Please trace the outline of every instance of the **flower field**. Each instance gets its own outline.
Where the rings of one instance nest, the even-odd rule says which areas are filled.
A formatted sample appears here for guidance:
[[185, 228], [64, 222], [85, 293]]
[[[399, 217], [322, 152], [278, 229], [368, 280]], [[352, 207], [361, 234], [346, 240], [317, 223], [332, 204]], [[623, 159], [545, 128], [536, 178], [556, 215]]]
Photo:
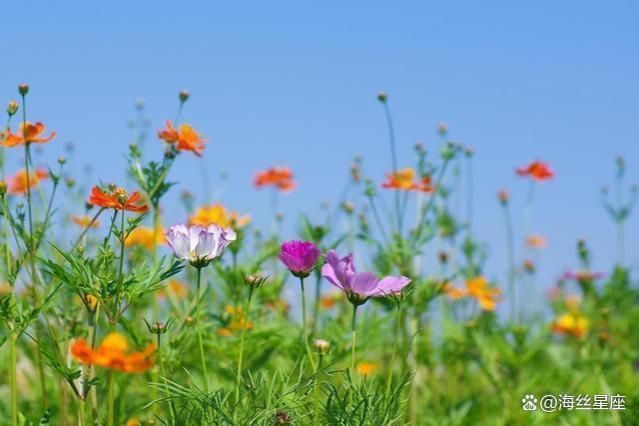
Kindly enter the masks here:
[[[128, 146], [118, 145], [126, 172], [118, 182], [77, 182], [64, 169], [73, 156], [46, 165], [34, 160], [34, 150], [57, 144], [64, 129], [50, 129], [43, 117], [31, 117], [29, 104], [39, 91], [21, 83], [5, 110], [6, 125], [0, 133], [1, 151], [0, 210], [0, 424], [12, 425], [507, 425], [531, 424], [632, 425], [639, 419], [639, 336], [634, 327], [639, 320], [639, 289], [625, 252], [627, 224], [638, 196], [638, 189], [626, 180], [627, 163], [619, 157], [611, 170], [612, 189], [602, 191], [602, 204], [617, 230], [616, 263], [606, 270], [594, 270], [588, 240], [575, 241], [574, 252], [564, 255], [574, 267], [556, 278], [543, 307], [530, 304], [527, 291], [536, 281], [538, 253], [547, 246], [547, 237], [530, 232], [535, 195], [556, 179], [552, 164], [538, 160], [509, 165], [513, 179], [528, 186], [524, 211], [512, 206], [513, 191], [495, 187], [493, 202], [503, 213], [501, 240], [506, 249], [505, 270], [487, 274], [488, 247], [476, 237], [473, 215], [472, 179], [458, 179], [472, 170], [474, 151], [450, 140], [448, 127], [440, 123], [428, 146], [415, 145], [411, 163], [399, 164], [390, 95], [378, 93], [379, 118], [388, 125], [387, 170], [368, 170], [365, 157], [354, 157], [345, 188], [318, 220], [303, 214], [296, 220], [292, 237], [277, 206], [277, 198], [301, 189], [293, 165], [266, 165], [245, 186], [271, 200], [271, 207], [236, 213], [220, 202], [200, 204], [175, 172], [175, 165], [192, 156], [203, 162], [216, 153], [208, 134], [185, 120], [190, 94], [182, 90], [161, 126]], [[469, 194], [461, 208], [451, 207], [458, 191]], [[170, 193], [181, 193], [179, 205], [166, 201]], [[513, 217], [522, 217], [523, 229], [513, 229]], [[271, 225], [259, 228], [255, 223], [258, 216]], [[16, 159], [21, 159], [21, 169], [9, 167]], [[176, 211], [182, 220], [169, 223]]]

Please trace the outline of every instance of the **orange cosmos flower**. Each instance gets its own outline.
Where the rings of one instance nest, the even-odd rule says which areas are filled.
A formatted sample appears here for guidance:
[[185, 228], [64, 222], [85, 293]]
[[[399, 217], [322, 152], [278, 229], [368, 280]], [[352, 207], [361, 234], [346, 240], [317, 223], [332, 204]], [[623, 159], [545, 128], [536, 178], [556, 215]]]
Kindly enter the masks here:
[[368, 362], [361, 362], [357, 364], [356, 369], [358, 374], [363, 376], [367, 376], [372, 374], [376, 371], [378, 367], [376, 364]]
[[526, 167], [521, 167], [516, 169], [516, 173], [520, 176], [525, 177], [529, 177], [534, 180], [539, 182], [551, 179], [555, 175], [550, 169], [547, 163], [539, 161], [535, 161]]
[[458, 289], [449, 284], [445, 285], [445, 290], [450, 297], [455, 300], [464, 297], [471, 297], [476, 299], [483, 310], [492, 311], [495, 309], [501, 290], [496, 288], [490, 288], [487, 280], [482, 275], [465, 281], [466, 289]]
[[[13, 195], [22, 194], [26, 193], [27, 189], [27, 174], [25, 169], [22, 169], [13, 176], [8, 178], [8, 193]], [[36, 171], [29, 174], [28, 190], [35, 187], [39, 184], [41, 180], [48, 178], [49, 176], [48, 172], [42, 169], [37, 169]]]
[[135, 205], [140, 200], [141, 196], [139, 192], [133, 192], [130, 197], [127, 198], [127, 194], [125, 190], [121, 188], [116, 189], [113, 194], [104, 193], [99, 187], [95, 186], [92, 189], [90, 198], [88, 202], [93, 205], [105, 208], [112, 208], [116, 210], [124, 210], [134, 212], [145, 212], [148, 210], [148, 206], [144, 205]]
[[44, 143], [50, 141], [56, 136], [56, 132], [52, 132], [48, 137], [42, 136], [45, 130], [45, 125], [40, 122], [34, 124], [27, 122], [21, 124], [19, 134], [8, 133], [4, 141], [4, 145], [7, 147], [13, 147], [27, 143]]
[[248, 330], [253, 328], [252, 322], [248, 322], [244, 311], [242, 307], [235, 307], [228, 304], [225, 308], [225, 315], [229, 318], [225, 327], [218, 328], [218, 335], [225, 337], [229, 337], [236, 332], [243, 329], [247, 329]]
[[547, 244], [547, 240], [545, 237], [538, 235], [531, 235], [526, 238], [526, 245], [532, 248], [541, 249], [542, 249], [546, 248]]
[[414, 169], [410, 168], [405, 168], [386, 175], [387, 180], [381, 184], [382, 188], [409, 191], [413, 191], [418, 190], [423, 192], [432, 193], [435, 189], [432, 183], [430, 175], [423, 177], [419, 183], [414, 181], [416, 173]]
[[155, 350], [154, 344], [149, 344], [143, 351], [127, 353], [129, 348], [128, 343], [122, 335], [114, 332], [107, 335], [99, 346], [97, 350], [93, 350], [82, 338], [76, 339], [71, 348], [71, 352], [74, 358], [81, 363], [91, 365], [91, 364], [120, 371], [130, 373], [147, 371], [153, 364], [152, 356]]
[[196, 130], [188, 124], [181, 124], [179, 131], [173, 128], [170, 121], [167, 119], [166, 124], [167, 129], [158, 131], [158, 137], [170, 144], [175, 144], [177, 151], [190, 151], [199, 157], [203, 157], [201, 153], [204, 149], [207, 140], [201, 138]]
[[189, 225], [196, 225], [207, 226], [211, 224], [215, 224], [222, 227], [230, 227], [234, 229], [238, 229], [247, 225], [250, 221], [250, 216], [246, 215], [240, 217], [237, 212], [231, 212], [229, 213], [223, 205], [218, 203], [210, 206], [203, 206], [198, 208], [195, 213], [189, 219]]
[[166, 239], [164, 235], [164, 230], [159, 226], [157, 230], [154, 235], [153, 229], [148, 227], [138, 227], [131, 232], [128, 236], [125, 241], [125, 246], [129, 247], [138, 245], [149, 249], [153, 249], [154, 237], [155, 235], [155, 239], [156, 245], [161, 245], [166, 244]]
[[91, 223], [92, 219], [92, 217], [86, 215], [82, 216], [72, 215], [71, 218], [72, 222], [78, 225], [83, 228], [86, 228], [90, 226], [92, 228], [98, 228], [100, 224], [100, 223], [97, 219]]
[[293, 175], [290, 169], [285, 167], [272, 167], [265, 171], [257, 173], [254, 182], [255, 187], [260, 188], [271, 185], [285, 192], [289, 192], [295, 188], [296, 184], [293, 180]]

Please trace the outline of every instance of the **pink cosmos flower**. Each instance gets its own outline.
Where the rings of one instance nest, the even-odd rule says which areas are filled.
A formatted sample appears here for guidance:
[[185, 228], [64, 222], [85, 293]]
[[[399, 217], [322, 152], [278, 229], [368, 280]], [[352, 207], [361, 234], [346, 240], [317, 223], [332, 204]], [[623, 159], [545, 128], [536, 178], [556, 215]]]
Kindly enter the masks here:
[[604, 278], [605, 274], [602, 272], [597, 272], [585, 270], [580, 270], [576, 271], [568, 271], [561, 275], [561, 280], [580, 281], [591, 281], [598, 280]]
[[382, 297], [396, 295], [400, 294], [404, 287], [410, 283], [410, 279], [403, 276], [389, 276], [379, 280], [374, 273], [368, 272], [357, 272], [354, 266], [352, 253], [341, 259], [334, 250], [330, 250], [326, 256], [327, 262], [322, 269], [322, 276], [334, 285], [344, 291], [351, 302], [355, 305], [363, 304], [369, 297]]
[[164, 232], [168, 243], [173, 250], [176, 258], [189, 261], [194, 267], [202, 267], [208, 265], [209, 262], [222, 255], [223, 251], [230, 243], [236, 239], [236, 234], [231, 228], [224, 228], [213, 224], [206, 227], [195, 225], [188, 227], [183, 224], [177, 224], [170, 227]]
[[294, 240], [282, 244], [280, 253], [277, 258], [290, 270], [293, 275], [299, 278], [305, 278], [310, 274], [321, 253], [315, 244], [311, 242]]

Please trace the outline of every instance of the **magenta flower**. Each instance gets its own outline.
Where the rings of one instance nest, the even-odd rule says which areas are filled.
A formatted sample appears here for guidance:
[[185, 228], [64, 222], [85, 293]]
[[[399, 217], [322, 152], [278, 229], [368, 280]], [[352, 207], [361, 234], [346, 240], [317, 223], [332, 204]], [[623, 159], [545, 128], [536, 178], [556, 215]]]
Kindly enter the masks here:
[[563, 274], [560, 279], [570, 281], [591, 281], [598, 280], [604, 278], [605, 274], [602, 272], [596, 272], [585, 270], [580, 270], [576, 271], [568, 271]]
[[290, 273], [299, 278], [305, 278], [310, 274], [321, 253], [315, 244], [311, 242], [295, 240], [283, 243], [281, 247], [281, 251], [277, 258], [292, 272]]
[[195, 225], [188, 227], [183, 224], [177, 224], [168, 228], [165, 234], [168, 243], [173, 250], [176, 258], [189, 261], [193, 266], [200, 267], [206, 266], [212, 260], [222, 255], [223, 251], [230, 243], [236, 239], [236, 234], [231, 228], [223, 228], [217, 225], [210, 225], [206, 227]]
[[322, 267], [322, 276], [334, 285], [344, 291], [351, 302], [355, 305], [363, 304], [369, 297], [383, 297], [397, 295], [401, 293], [404, 287], [410, 283], [410, 279], [403, 276], [389, 276], [379, 280], [374, 273], [368, 272], [357, 272], [354, 266], [352, 253], [340, 259], [338, 255], [334, 250], [330, 250], [326, 256], [327, 263]]

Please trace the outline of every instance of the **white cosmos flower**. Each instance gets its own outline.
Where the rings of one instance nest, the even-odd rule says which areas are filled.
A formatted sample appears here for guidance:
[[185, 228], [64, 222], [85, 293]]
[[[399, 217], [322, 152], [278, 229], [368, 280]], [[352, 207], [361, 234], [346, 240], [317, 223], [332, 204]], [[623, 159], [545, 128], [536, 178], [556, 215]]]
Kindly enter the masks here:
[[195, 225], [188, 227], [183, 224], [177, 224], [168, 228], [165, 234], [168, 243], [173, 250], [176, 258], [189, 261], [193, 266], [200, 267], [206, 266], [212, 260], [222, 255], [223, 251], [230, 243], [236, 239], [236, 234], [231, 228], [224, 228], [214, 224], [204, 227], [199, 225]]

